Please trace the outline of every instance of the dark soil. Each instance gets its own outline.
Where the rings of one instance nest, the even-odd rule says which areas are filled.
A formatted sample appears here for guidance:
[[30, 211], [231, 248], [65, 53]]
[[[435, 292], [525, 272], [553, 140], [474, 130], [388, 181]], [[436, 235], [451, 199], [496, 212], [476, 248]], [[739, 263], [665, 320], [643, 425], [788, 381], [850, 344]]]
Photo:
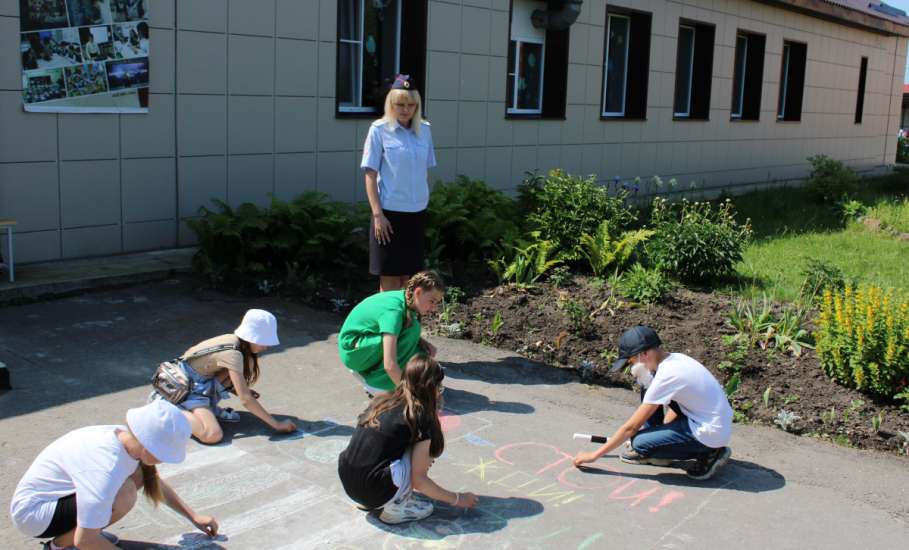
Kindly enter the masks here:
[[[908, 442], [897, 431], [909, 433], [909, 415], [898, 407], [836, 384], [826, 377], [813, 350], [805, 349], [799, 358], [772, 348], [766, 350], [756, 346], [736, 356], [736, 345], [724, 344], [724, 337], [735, 333], [724, 321], [733, 299], [718, 294], [677, 289], [661, 304], [640, 307], [629, 303], [596, 280], [577, 277], [566, 289], [543, 284], [529, 290], [504, 285], [470, 292], [463, 303], [443, 307], [441, 313], [423, 321], [427, 330], [444, 336], [459, 337], [505, 349], [555, 367], [573, 369], [584, 382], [632, 388], [631, 375], [607, 372], [623, 330], [636, 324], [648, 324], [658, 332], [667, 351], [682, 352], [702, 362], [725, 386], [735, 369], [729, 364], [739, 365], [741, 383], [731, 399], [738, 420], [775, 426], [781, 408], [800, 417], [787, 427], [790, 432], [832, 440], [838, 444], [905, 454]], [[882, 413], [883, 417], [879, 432], [874, 429], [872, 418]], [[577, 311], [573, 324], [568, 312]], [[765, 407], [764, 394], [769, 386], [770, 390]], [[572, 306], [571, 299], [583, 307]]]

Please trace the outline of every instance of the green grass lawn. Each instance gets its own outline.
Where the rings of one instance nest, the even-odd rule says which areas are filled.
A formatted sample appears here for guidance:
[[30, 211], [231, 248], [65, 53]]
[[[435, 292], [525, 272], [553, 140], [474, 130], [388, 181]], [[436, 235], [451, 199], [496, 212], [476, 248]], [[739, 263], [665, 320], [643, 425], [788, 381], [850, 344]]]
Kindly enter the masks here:
[[[900, 240], [884, 232], [874, 232], [855, 222], [845, 223], [840, 212], [835, 205], [820, 204], [807, 190], [783, 188], [744, 195], [735, 199], [740, 218], [751, 218], [755, 239], [745, 250], [743, 260], [738, 266], [741, 282], [735, 290], [745, 295], [763, 291], [779, 300], [793, 300], [798, 297], [809, 258], [829, 262], [843, 271], [846, 277], [883, 286], [909, 289], [909, 241]], [[867, 215], [881, 220], [887, 226], [901, 232], [909, 232], [909, 201], [904, 197], [909, 189], [909, 174], [899, 172], [890, 176], [863, 181], [862, 188], [855, 198], [868, 207]]]

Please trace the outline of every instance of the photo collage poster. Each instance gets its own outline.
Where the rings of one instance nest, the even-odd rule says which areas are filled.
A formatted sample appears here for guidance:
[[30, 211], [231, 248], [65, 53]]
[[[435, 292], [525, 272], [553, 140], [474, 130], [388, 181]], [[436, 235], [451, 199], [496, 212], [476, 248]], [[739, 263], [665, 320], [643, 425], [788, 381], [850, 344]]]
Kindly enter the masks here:
[[140, 113], [148, 111], [149, 93], [149, 49], [148, 0], [20, 0], [20, 48], [23, 77], [23, 97], [25, 111], [32, 112]]

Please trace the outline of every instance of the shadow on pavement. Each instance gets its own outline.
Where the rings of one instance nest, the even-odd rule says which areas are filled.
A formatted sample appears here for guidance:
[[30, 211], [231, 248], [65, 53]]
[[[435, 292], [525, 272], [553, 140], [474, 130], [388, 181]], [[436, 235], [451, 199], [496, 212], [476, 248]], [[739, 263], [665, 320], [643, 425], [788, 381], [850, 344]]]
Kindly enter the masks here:
[[[747, 461], [731, 459], [725, 466], [718, 470], [715, 476], [708, 480], [699, 481], [689, 478], [681, 469], [668, 471], [664, 468], [660, 468], [660, 472], [650, 474], [634, 472], [621, 472], [599, 467], [582, 466], [577, 469], [586, 474], [600, 476], [612, 476], [618, 478], [626, 478], [655, 481], [661, 484], [697, 488], [733, 490], [754, 493], [773, 491], [782, 489], [786, 484], [785, 477], [774, 470]], [[642, 469], [655, 468], [651, 466], [641, 466]]]
[[442, 361], [446, 376], [456, 379], [464, 379], [477, 380], [489, 383], [533, 385], [551, 385], [573, 383], [578, 382], [579, 377], [572, 371], [551, 366], [522, 357], [510, 356], [495, 362], [482, 362], [470, 361], [462, 363]]
[[434, 501], [435, 511], [432, 516], [420, 521], [396, 525], [388, 525], [378, 520], [378, 512], [370, 512], [367, 517], [370, 523], [378, 528], [404, 538], [424, 540], [423, 547], [444, 547], [432, 541], [441, 541], [447, 539], [456, 539], [460, 536], [475, 533], [490, 533], [504, 529], [512, 519], [527, 518], [542, 514], [544, 510], [542, 503], [531, 499], [515, 497], [506, 498], [480, 495], [477, 507], [473, 509], [454, 508]]
[[507, 401], [498, 401], [490, 400], [487, 396], [465, 390], [448, 387], [446, 387], [444, 394], [444, 407], [459, 414], [464, 414], [481, 411], [491, 411], [518, 414], [530, 414], [536, 411], [534, 407], [526, 403]]
[[227, 542], [229, 538], [224, 535], [218, 535], [213, 538], [201, 533], [184, 533], [178, 544], [172, 544], [154, 543], [121, 539], [117, 546], [123, 550], [224, 550], [228, 549], [217, 542]]
[[[270, 297], [229, 296], [201, 287], [189, 277], [182, 277], [160, 282], [94, 292], [42, 302], [0, 308], [0, 360], [7, 365], [13, 390], [0, 391], [0, 418], [10, 418], [73, 402], [141, 387], [151, 390], [150, 379], [159, 362], [172, 358], [203, 339], [233, 331], [248, 307], [267, 308], [278, 317], [281, 345], [261, 358], [263, 380], [278, 374], [271, 369], [279, 360], [270, 356], [329, 339], [341, 324], [335, 316]], [[142, 405], [147, 392], [134, 404]]]
[[218, 446], [229, 445], [236, 439], [260, 436], [267, 437], [269, 441], [283, 441], [310, 437], [349, 436], [353, 434], [354, 428], [328, 420], [305, 420], [289, 415], [273, 415], [278, 421], [291, 420], [297, 425], [297, 431], [289, 433], [279, 433], [272, 429], [255, 416], [246, 411], [237, 411], [240, 416], [240, 421], [236, 423], [221, 423], [223, 434], [222, 440], [215, 444], [206, 446]]

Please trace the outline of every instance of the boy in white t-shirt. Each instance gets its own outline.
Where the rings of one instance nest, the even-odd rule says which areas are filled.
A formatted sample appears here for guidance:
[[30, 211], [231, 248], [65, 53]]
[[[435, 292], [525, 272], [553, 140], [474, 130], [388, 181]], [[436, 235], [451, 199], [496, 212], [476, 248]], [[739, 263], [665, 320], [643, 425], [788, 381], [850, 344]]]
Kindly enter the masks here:
[[[596, 460], [631, 439], [631, 448], [620, 457], [626, 463], [669, 466], [679, 461], [695, 461], [683, 467], [689, 476], [697, 480], [709, 479], [730, 457], [731, 451], [727, 445], [731, 436], [732, 410], [721, 385], [703, 365], [687, 355], [667, 352], [660, 347], [662, 343], [655, 331], [645, 326], [636, 326], [624, 332], [619, 342], [619, 358], [614, 362], [611, 371], [622, 369], [629, 361], [633, 364], [632, 371], [646, 391], [642, 392], [642, 403], [635, 412], [602, 447], [593, 452], [577, 454], [574, 461], [576, 466]], [[663, 406], [669, 406], [669, 411], [663, 415]]]

